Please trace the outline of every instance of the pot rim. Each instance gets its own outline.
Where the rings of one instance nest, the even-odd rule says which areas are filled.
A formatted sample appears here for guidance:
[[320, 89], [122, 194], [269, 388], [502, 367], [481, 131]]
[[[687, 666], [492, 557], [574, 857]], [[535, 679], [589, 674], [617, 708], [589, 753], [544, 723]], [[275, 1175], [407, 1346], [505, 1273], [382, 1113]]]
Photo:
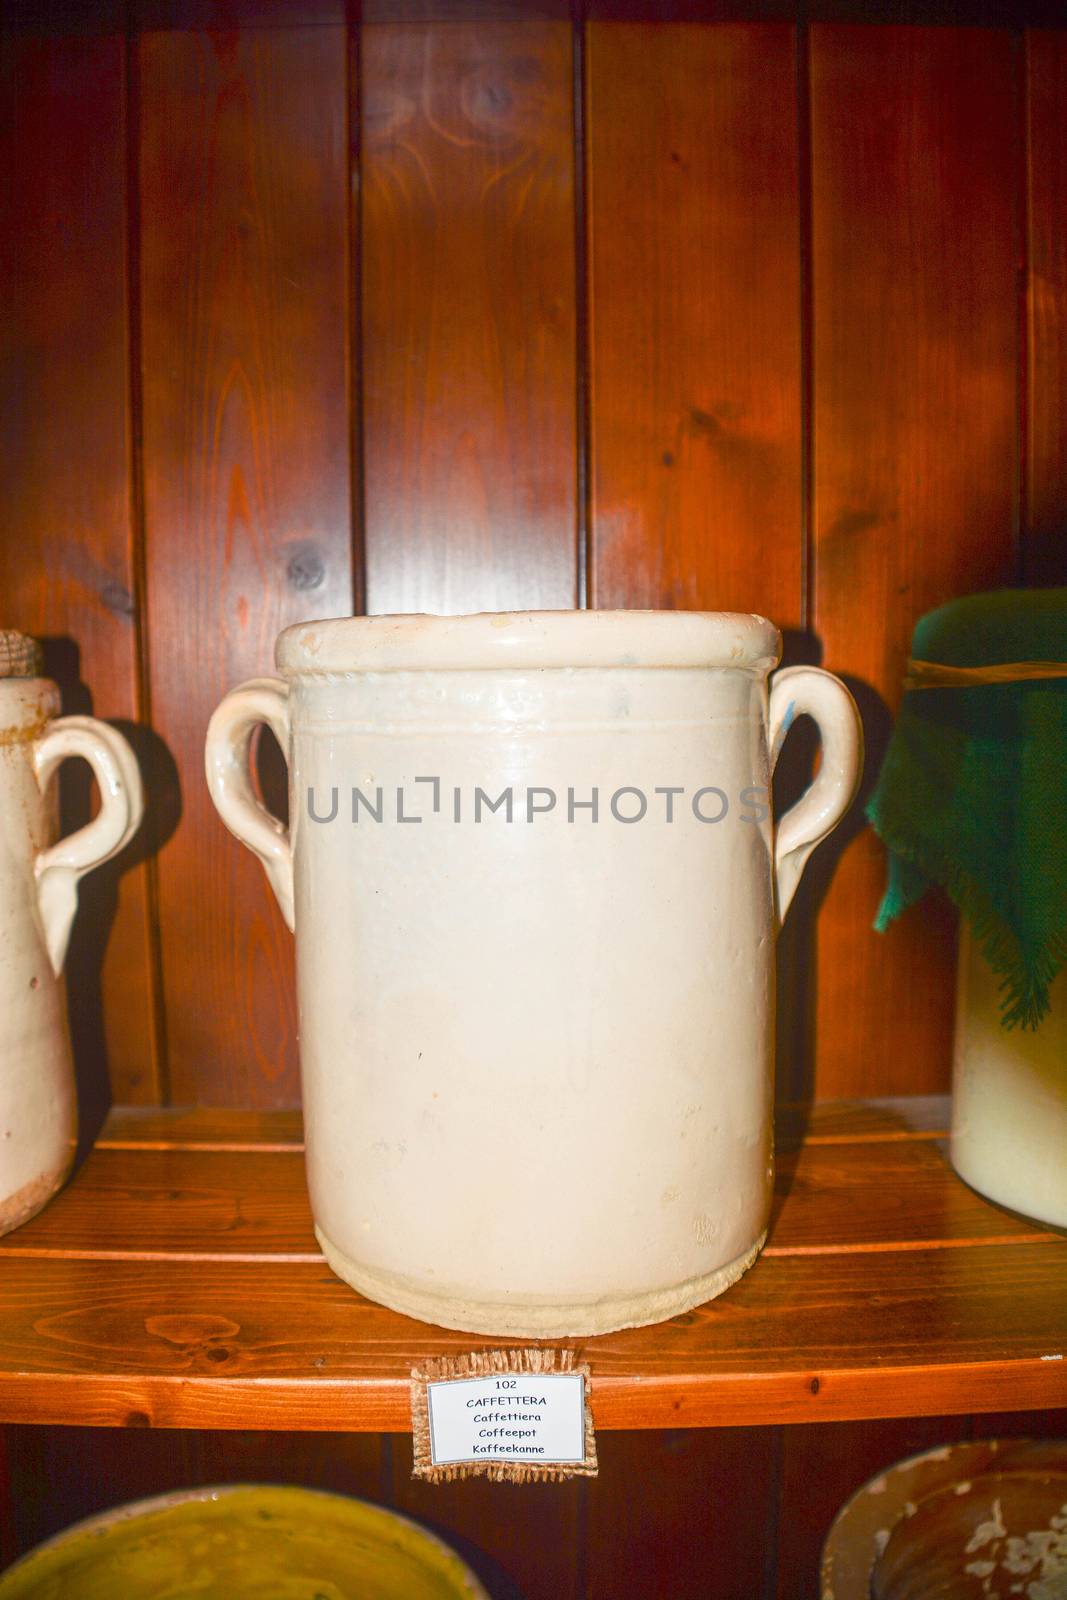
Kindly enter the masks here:
[[765, 674], [779, 662], [782, 637], [773, 622], [752, 613], [641, 610], [611, 611], [547, 611], [487, 612], [454, 616], [423, 613], [311, 620], [286, 628], [276, 641], [276, 665], [287, 678], [346, 675], [363, 672], [483, 670], [725, 668]]
[[8, 1579], [22, 1578], [36, 1561], [78, 1536], [104, 1532], [107, 1528], [183, 1504], [216, 1501], [232, 1494], [262, 1491], [290, 1492], [298, 1496], [353, 1504], [382, 1518], [385, 1526], [399, 1523], [416, 1532], [435, 1553], [456, 1562], [456, 1575], [466, 1581], [469, 1600], [489, 1600], [487, 1592], [457, 1550], [429, 1528], [400, 1512], [353, 1495], [295, 1484], [251, 1481], [225, 1483], [176, 1489], [122, 1503], [74, 1522], [28, 1550], [0, 1573], [0, 1596]]

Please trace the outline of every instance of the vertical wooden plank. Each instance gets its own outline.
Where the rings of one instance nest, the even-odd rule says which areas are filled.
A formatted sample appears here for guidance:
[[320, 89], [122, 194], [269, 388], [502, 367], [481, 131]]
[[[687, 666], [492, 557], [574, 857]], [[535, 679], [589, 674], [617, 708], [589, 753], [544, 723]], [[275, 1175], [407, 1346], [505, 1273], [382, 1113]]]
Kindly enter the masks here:
[[433, 1528], [465, 1557], [495, 1600], [587, 1600], [582, 1577], [582, 1512], [584, 1483], [578, 1479], [562, 1484], [531, 1484], [518, 1488], [477, 1478], [437, 1485], [411, 1479], [412, 1445], [410, 1434], [391, 1438], [393, 1469], [391, 1503], [397, 1510]]
[[1028, 157], [1028, 414], [1023, 563], [1024, 581], [1039, 584], [1067, 584], [1067, 116], [1067, 30], [1031, 30], [1026, 34]]
[[[1018, 118], [1012, 35], [1003, 30], [816, 25], [812, 30], [815, 626], [829, 667], [851, 681], [866, 716], [869, 783], [880, 763], [916, 617], [950, 597], [1011, 582], [1014, 570], [1016, 486]], [[952, 921], [932, 898], [880, 937], [870, 927], [885, 881], [884, 853], [858, 812], [820, 917], [817, 942], [817, 1090], [820, 1095], [927, 1093], [948, 1087], [954, 997]]]
[[348, 614], [352, 606], [347, 358], [348, 347], [346, 38], [344, 28], [326, 27], [145, 33], [141, 40], [141, 176], [145, 504], [152, 701], [156, 727], [173, 754], [181, 819], [159, 858], [163, 961], [172, 1097], [176, 1101], [267, 1106], [294, 1103], [298, 1095], [291, 942], [257, 863], [227, 834], [209, 802], [201, 765], [207, 718], [226, 690], [245, 678], [272, 670], [273, 641], [280, 628], [303, 617]]
[[566, 22], [529, 20], [367, 25], [362, 32], [362, 281], [366, 599], [369, 612], [566, 608], [575, 604], [575, 417], [574, 206], [570, 28]]
[[[785, 24], [621, 23], [609, 18], [615, 7], [597, 2], [587, 33], [587, 166], [590, 353], [590, 594], [596, 606], [751, 610], [768, 615], [786, 631], [785, 660], [812, 660], [806, 628], [800, 143], [796, 29]], [[807, 988], [812, 940], [810, 903], [802, 894], [778, 949], [778, 1051], [783, 1092], [793, 1094], [810, 1052]], [[787, 804], [806, 782], [811, 750], [793, 737], [776, 783], [777, 802]]]
[[589, 1483], [587, 1600], [614, 1600], [621, 1596], [699, 1596], [714, 1600], [760, 1600], [773, 1576], [775, 1533], [773, 1518], [778, 1428], [731, 1428], [654, 1433], [612, 1433], [599, 1436], [600, 1476]]
[[[46, 639], [46, 670], [60, 681], [66, 710], [116, 720], [144, 758], [147, 740], [131, 726], [139, 721], [137, 595], [133, 543], [127, 375], [125, 41], [119, 32], [83, 37], [8, 35], [3, 44], [0, 150], [6, 211], [0, 268], [7, 394], [0, 431], [0, 607], [5, 625]], [[158, 1099], [147, 878], [144, 833], [121, 857], [85, 880], [68, 964], [71, 1019], [84, 1103], [105, 1094], [108, 1064], [115, 1099], [146, 1103]], [[64, 822], [71, 827], [88, 819], [89, 793], [84, 774], [73, 768], [64, 773]]]
[[[755, 610], [791, 630], [803, 625], [800, 280], [795, 30], [787, 25], [628, 23], [604, 20], [586, 27], [586, 231], [589, 280], [590, 599], [595, 606]], [[611, 1436], [602, 1440], [601, 1477], [588, 1488], [588, 1595], [679, 1593], [745, 1598], [761, 1594], [774, 1512], [775, 1430]]]
[[850, 1423], [805, 1424], [783, 1428], [783, 1460], [778, 1534], [776, 1600], [820, 1600], [819, 1564], [822, 1547], [835, 1516], [852, 1494], [879, 1471], [920, 1452], [971, 1436], [971, 1418], [953, 1416]]
[[802, 624], [800, 279], [795, 34], [791, 25], [625, 24], [606, 21], [587, 28], [590, 310], [591, 594], [596, 606], [755, 610], [791, 629]]

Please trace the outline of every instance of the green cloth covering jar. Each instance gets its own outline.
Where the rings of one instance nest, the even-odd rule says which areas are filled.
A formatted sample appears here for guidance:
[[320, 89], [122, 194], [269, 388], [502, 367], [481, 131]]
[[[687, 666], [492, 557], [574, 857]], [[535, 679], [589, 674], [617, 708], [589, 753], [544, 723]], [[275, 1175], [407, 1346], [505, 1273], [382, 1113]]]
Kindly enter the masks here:
[[1056, 667], [1067, 673], [1067, 589], [1002, 591], [957, 599], [924, 616], [913, 631], [912, 660], [954, 669], [1042, 663], [1049, 676], [1016, 676], [1008, 681], [906, 689], [898, 721], [866, 814], [889, 851], [889, 880], [876, 925], [881, 930], [938, 882], [958, 906], [978, 947], [1000, 982], [1003, 1026], [1035, 1029], [1049, 1010], [1049, 986], [1067, 959], [1067, 676], [1052, 675]]

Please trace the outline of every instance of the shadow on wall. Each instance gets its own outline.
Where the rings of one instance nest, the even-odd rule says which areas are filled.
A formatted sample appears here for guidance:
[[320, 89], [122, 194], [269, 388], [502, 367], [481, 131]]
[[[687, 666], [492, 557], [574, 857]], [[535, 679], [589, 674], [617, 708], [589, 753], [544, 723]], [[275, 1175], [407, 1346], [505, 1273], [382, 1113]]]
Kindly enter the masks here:
[[[145, 817], [133, 839], [117, 857], [86, 875], [79, 884], [78, 903], [66, 965], [69, 1018], [79, 1102], [79, 1161], [95, 1138], [111, 1102], [102, 998], [102, 973], [104, 958], [116, 916], [120, 877], [153, 856], [174, 833], [181, 814], [181, 791], [177, 768], [165, 744], [147, 727], [116, 718], [109, 723], [127, 739], [136, 756], [145, 790]], [[47, 637], [40, 640], [44, 654], [44, 674], [56, 682], [61, 692], [61, 715], [94, 715], [92, 695], [81, 679], [79, 648], [69, 637]], [[85, 825], [95, 812], [95, 784], [87, 763], [76, 759], [65, 762], [60, 771], [60, 830], [64, 836]]]

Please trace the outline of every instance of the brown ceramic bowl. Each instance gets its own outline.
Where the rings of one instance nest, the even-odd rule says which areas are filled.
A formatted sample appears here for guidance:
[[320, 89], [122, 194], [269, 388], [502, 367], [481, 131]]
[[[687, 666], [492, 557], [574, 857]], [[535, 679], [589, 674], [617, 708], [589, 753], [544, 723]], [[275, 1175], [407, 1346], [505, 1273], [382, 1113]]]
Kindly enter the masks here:
[[953, 1483], [919, 1501], [911, 1514], [899, 1519], [871, 1571], [870, 1600], [1012, 1600], [1028, 1596], [1048, 1600], [1067, 1600], [1067, 1470], [1062, 1471], [991, 1473]]
[[[916, 1516], [921, 1505], [942, 1493], [955, 1498], [957, 1486], [996, 1476], [1056, 1477], [1067, 1472], [1067, 1440], [1017, 1440], [956, 1442], [895, 1463], [860, 1488], [840, 1510], [830, 1529], [822, 1552], [820, 1600], [871, 1600], [876, 1565], [895, 1540], [894, 1555], [907, 1549], [905, 1527]], [[1024, 1585], [1011, 1600], [1067, 1600], [1067, 1589], [1026, 1594], [1027, 1575], [1020, 1574], [1013, 1580]], [[926, 1600], [933, 1600], [934, 1591], [928, 1588], [885, 1590], [895, 1596], [913, 1592]], [[904, 1577], [884, 1567], [877, 1581], [903, 1584]], [[940, 1592], [957, 1600], [967, 1600], [974, 1591], [965, 1587]], [[964, 1573], [960, 1583], [967, 1583], [976, 1575]], [[982, 1558], [977, 1548], [966, 1560]]]

